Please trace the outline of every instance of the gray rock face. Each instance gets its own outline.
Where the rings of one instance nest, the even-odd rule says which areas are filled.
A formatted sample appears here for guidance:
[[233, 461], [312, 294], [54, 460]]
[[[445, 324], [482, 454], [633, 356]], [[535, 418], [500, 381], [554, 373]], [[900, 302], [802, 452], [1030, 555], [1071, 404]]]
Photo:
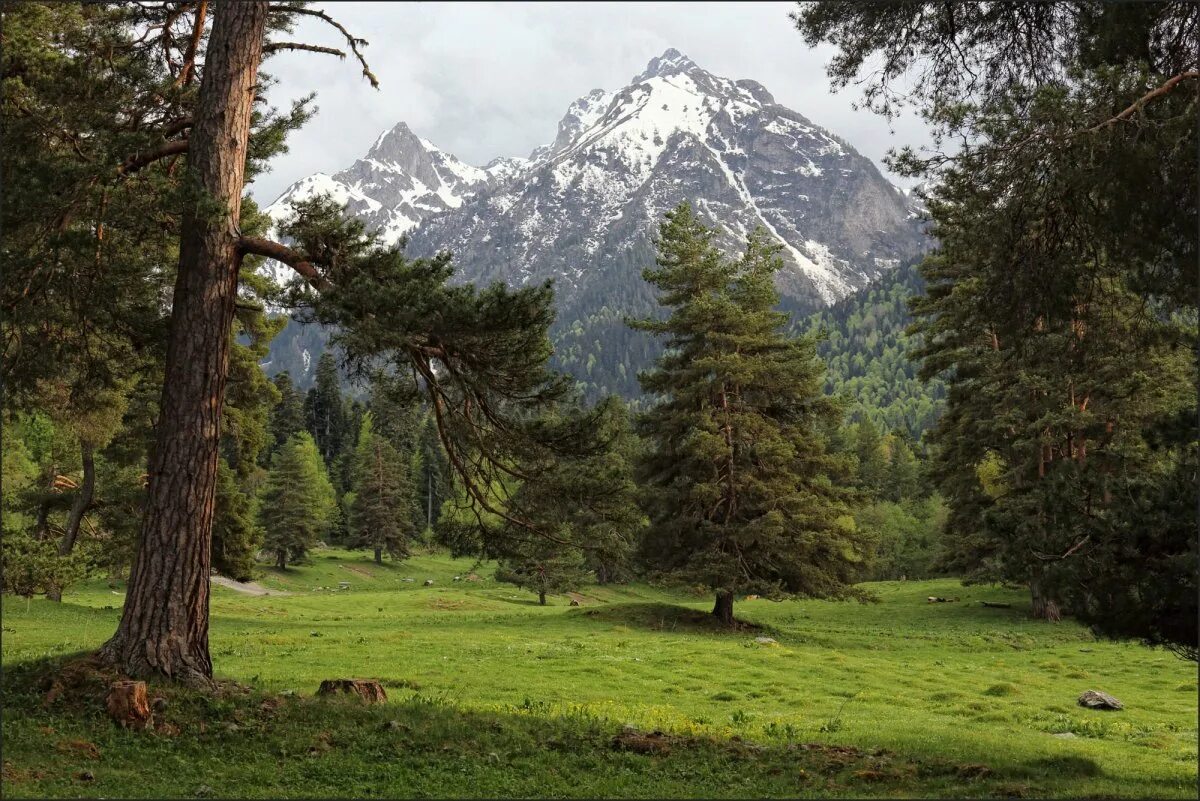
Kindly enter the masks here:
[[786, 266], [779, 279], [780, 292], [792, 298], [833, 302], [926, 247], [914, 206], [902, 192], [887, 182], [870, 161], [801, 115], [777, 104], [766, 89], [751, 80], [734, 81], [711, 74], [671, 49], [613, 96], [598, 89], [571, 104], [552, 145], [537, 149], [517, 179], [474, 194], [459, 207], [427, 219], [413, 231], [410, 250], [415, 256], [451, 249], [465, 279], [521, 284], [553, 279], [562, 307], [587, 314], [614, 283], [640, 283], [640, 270], [653, 259], [649, 240], [664, 212], [687, 199], [720, 231], [719, 244], [736, 253], [750, 229], [762, 225], [780, 242]]
[[1087, 690], [1078, 697], [1078, 705], [1091, 709], [1108, 710], [1119, 710], [1123, 709], [1123, 704], [1116, 698], [1106, 693], [1095, 690]]
[[677, 50], [669, 49], [617, 93], [594, 89], [570, 105], [551, 144], [535, 149], [529, 159], [500, 158], [483, 168], [471, 167], [414, 134], [403, 121], [381, 135], [364, 158], [331, 177], [320, 173], [293, 184], [267, 211], [278, 219], [287, 214], [293, 201], [327, 191], [392, 241], [411, 233], [410, 253], [420, 255], [451, 249], [464, 279], [520, 284], [554, 278], [562, 306], [574, 306], [598, 285], [611, 286], [615, 280], [640, 281], [640, 270], [652, 254], [649, 241], [664, 211], [687, 199], [720, 231], [720, 243], [735, 252], [751, 228], [762, 225], [781, 243], [786, 266], [779, 285], [784, 296], [833, 302], [926, 247], [914, 204], [866, 159], [841, 140], [775, 100], [763, 86], [751, 80], [731, 80], [707, 72]]

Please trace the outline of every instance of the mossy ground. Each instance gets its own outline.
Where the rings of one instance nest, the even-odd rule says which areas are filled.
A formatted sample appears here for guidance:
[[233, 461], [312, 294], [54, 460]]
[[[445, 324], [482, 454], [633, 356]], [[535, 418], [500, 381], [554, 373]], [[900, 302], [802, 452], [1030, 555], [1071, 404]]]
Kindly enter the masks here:
[[[729, 633], [704, 616], [712, 600], [639, 585], [584, 589], [581, 608], [558, 596], [541, 608], [533, 596], [492, 580], [490, 567], [478, 567], [479, 581], [452, 581], [471, 572], [471, 562], [428, 553], [401, 564], [374, 565], [364, 553], [317, 551], [310, 566], [266, 573], [260, 583], [291, 595], [247, 596], [216, 586], [213, 593], [212, 652], [217, 674], [249, 688], [213, 699], [170, 688], [166, 733], [125, 732], [105, 718], [93, 692], [45, 704], [39, 678], [66, 656], [97, 647], [115, 628], [123, 591], [98, 581], [67, 595], [63, 604], [4, 598], [4, 797], [47, 796], [584, 796], [919, 796], [1196, 797], [1196, 676], [1195, 665], [1138, 645], [1098, 642], [1075, 623], [1030, 621], [1024, 593], [943, 581], [871, 584], [881, 603], [739, 601], [734, 611], [748, 626]], [[310, 697], [322, 678], [369, 677], [382, 679], [391, 699], [381, 708]], [[1089, 711], [1074, 705], [1080, 691], [1095, 688], [1111, 693], [1127, 704], [1122, 712]], [[665, 733], [666, 748], [613, 745], [625, 725]], [[1011, 602], [1011, 609], [981, 608], [979, 599]], [[928, 595], [959, 597], [957, 603], [927, 604]], [[764, 634], [778, 644], [755, 643]]]

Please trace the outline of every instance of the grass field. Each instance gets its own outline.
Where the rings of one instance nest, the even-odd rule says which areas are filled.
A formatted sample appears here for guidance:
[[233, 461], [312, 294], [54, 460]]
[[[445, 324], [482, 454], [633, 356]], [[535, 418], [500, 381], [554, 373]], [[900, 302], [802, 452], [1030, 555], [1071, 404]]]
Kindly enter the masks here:
[[[1139, 645], [1099, 642], [1073, 622], [1051, 624], [1029, 620], [1025, 593], [944, 581], [871, 584], [881, 603], [739, 601], [737, 617], [762, 629], [718, 631], [705, 618], [712, 601], [639, 586], [585, 589], [580, 608], [557, 596], [541, 608], [531, 594], [493, 582], [489, 566], [477, 567], [480, 581], [452, 580], [470, 573], [472, 563], [432, 553], [377, 567], [363, 552], [317, 551], [310, 566], [267, 573], [260, 583], [284, 595], [249, 596], [215, 586], [211, 638], [216, 673], [252, 687], [250, 695], [210, 698], [170, 690], [166, 715], [179, 732], [139, 733], [118, 729], [93, 705], [45, 704], [35, 676], [68, 655], [96, 647], [114, 630], [122, 597], [100, 581], [68, 594], [61, 605], [5, 597], [3, 609], [4, 719], [4, 796], [556, 796], [920, 796], [1197, 797], [1196, 665]], [[380, 708], [309, 698], [323, 678], [382, 678], [391, 700]], [[1085, 711], [1074, 700], [1086, 689], [1105, 690], [1127, 704], [1121, 712]], [[629, 749], [621, 727], [664, 731], [663, 747]], [[1011, 609], [982, 608], [980, 599], [1011, 602]], [[958, 597], [957, 603], [928, 604], [928, 595]]]

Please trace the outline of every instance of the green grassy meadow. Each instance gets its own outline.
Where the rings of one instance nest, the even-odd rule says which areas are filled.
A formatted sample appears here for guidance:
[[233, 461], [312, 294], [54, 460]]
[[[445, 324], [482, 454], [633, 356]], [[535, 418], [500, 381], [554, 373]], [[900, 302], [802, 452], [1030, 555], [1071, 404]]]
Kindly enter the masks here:
[[[95, 703], [46, 702], [37, 678], [64, 658], [96, 647], [114, 630], [123, 596], [100, 580], [67, 594], [62, 604], [3, 598], [4, 796], [236, 797], [305, 796], [918, 796], [1197, 797], [1196, 668], [1168, 652], [1096, 640], [1073, 621], [1051, 624], [1027, 619], [1027, 594], [991, 587], [961, 587], [956, 580], [867, 584], [880, 603], [739, 600], [736, 617], [761, 629], [717, 630], [705, 619], [712, 600], [639, 585], [585, 588], [579, 608], [560, 595], [541, 608], [532, 594], [493, 581], [490, 565], [475, 566], [479, 581], [453, 580], [472, 571], [472, 561], [425, 553], [400, 564], [375, 565], [364, 552], [315, 551], [311, 564], [285, 571], [267, 570], [260, 583], [285, 595], [250, 596], [214, 586], [210, 645], [217, 675], [249, 686], [248, 693], [211, 698], [167, 688], [170, 733], [127, 732], [109, 721]], [[389, 693], [389, 704], [368, 708], [347, 700], [309, 699], [323, 678], [379, 678]], [[669, 748], [631, 749], [613, 739], [625, 726], [663, 733]], [[1126, 703], [1123, 712], [1086, 711], [1074, 701], [1086, 689], [1102, 689]], [[982, 608], [980, 599], [1011, 602], [1010, 609]], [[957, 603], [926, 603], [929, 594], [960, 598]]]

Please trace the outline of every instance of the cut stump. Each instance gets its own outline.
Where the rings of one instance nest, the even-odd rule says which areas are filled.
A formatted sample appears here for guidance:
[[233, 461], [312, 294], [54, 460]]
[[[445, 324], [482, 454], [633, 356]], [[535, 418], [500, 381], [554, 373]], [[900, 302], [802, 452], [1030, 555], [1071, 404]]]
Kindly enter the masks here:
[[112, 682], [106, 698], [106, 705], [109, 716], [126, 728], [142, 729], [151, 724], [152, 712], [148, 698], [146, 683], [142, 681], [123, 680]]
[[324, 696], [341, 694], [356, 695], [367, 704], [384, 703], [387, 699], [386, 693], [379, 681], [373, 680], [345, 679], [331, 679], [322, 681], [317, 693], [318, 696]]

